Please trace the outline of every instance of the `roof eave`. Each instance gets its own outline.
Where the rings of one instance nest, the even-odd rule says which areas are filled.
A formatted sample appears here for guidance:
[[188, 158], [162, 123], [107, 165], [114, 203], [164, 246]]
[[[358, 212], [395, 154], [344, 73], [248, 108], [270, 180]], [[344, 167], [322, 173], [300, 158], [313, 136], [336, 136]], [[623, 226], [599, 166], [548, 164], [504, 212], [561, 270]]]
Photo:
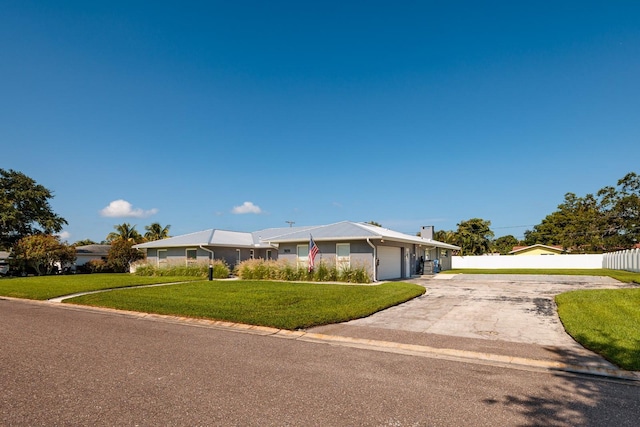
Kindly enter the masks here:
[[[371, 236], [353, 236], [312, 238], [316, 242], [328, 242], [335, 241], [358, 240], [380, 240], [384, 241], [422, 245], [454, 250], [460, 250], [460, 247], [442, 242], [427, 240], [404, 239], [402, 238], [377, 235]], [[268, 241], [271, 243], [276, 243], [280, 244], [285, 243], [293, 243], [308, 242], [308, 239], [299, 239], [275, 239]]]
[[[341, 240], [353, 240], [382, 239], [386, 238], [382, 236], [342, 236], [340, 237], [313, 237], [314, 242], [327, 242]], [[276, 239], [264, 240], [270, 243], [288, 243], [309, 242], [309, 238], [298, 238], [296, 239]]]

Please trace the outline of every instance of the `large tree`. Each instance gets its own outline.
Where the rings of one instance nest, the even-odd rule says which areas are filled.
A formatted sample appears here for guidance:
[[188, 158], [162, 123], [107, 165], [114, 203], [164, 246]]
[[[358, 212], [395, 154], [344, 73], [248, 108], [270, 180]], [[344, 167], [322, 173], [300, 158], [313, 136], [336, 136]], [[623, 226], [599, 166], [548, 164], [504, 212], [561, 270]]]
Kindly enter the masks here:
[[57, 236], [42, 234], [37, 234], [22, 238], [14, 245], [13, 252], [13, 262], [17, 268], [24, 271], [27, 267], [31, 267], [37, 275], [53, 273], [57, 266], [64, 269], [65, 265], [73, 263], [76, 258], [76, 252], [75, 247], [61, 242]]
[[604, 245], [603, 241], [602, 226], [603, 218], [597, 200], [590, 194], [584, 197], [578, 197], [573, 193], [566, 193], [564, 203], [558, 205], [558, 210], [544, 218], [541, 224], [535, 226], [533, 230], [525, 232], [525, 241], [527, 245], [539, 244], [552, 245], [561, 245], [565, 249], [577, 252], [588, 252], [601, 251]]
[[502, 255], [505, 255], [512, 251], [514, 247], [520, 244], [519, 240], [512, 235], [505, 235], [507, 236], [502, 236], [494, 240], [493, 245], [492, 245], [495, 251], [496, 251]]
[[139, 232], [134, 228], [137, 226], [133, 225], [133, 226], [128, 223], [125, 223], [114, 226], [116, 232], [112, 232], [107, 235], [106, 241], [111, 244], [117, 241], [128, 241], [136, 243], [140, 243], [143, 239]]
[[640, 241], [640, 176], [633, 172], [630, 172], [617, 182], [617, 188], [611, 187], [605, 187], [596, 194], [600, 197], [600, 205], [603, 216], [603, 221], [602, 232], [606, 245], [611, 249], [624, 248], [629, 248]]
[[136, 244], [133, 240], [118, 239], [111, 244], [111, 247], [108, 253], [108, 257], [107, 262], [114, 272], [129, 272], [129, 270], [131, 263], [144, 258], [144, 253], [141, 251], [132, 247]]
[[160, 240], [165, 239], [169, 237], [169, 230], [171, 226], [169, 225], [162, 227], [161, 224], [156, 222], [148, 226], [144, 226], [147, 231], [144, 236], [146, 240], [151, 241]]
[[53, 198], [53, 193], [43, 186], [36, 183], [36, 181], [22, 173], [17, 171], [0, 169], [0, 248], [8, 249], [20, 239], [27, 236], [40, 233], [47, 234], [52, 234], [60, 232], [67, 221], [53, 212], [50, 205], [49, 200]]
[[542, 221], [531, 230], [525, 231], [525, 242], [529, 245], [538, 243], [550, 245], [562, 245], [566, 250], [576, 253], [600, 252], [631, 248], [640, 241], [640, 177], [633, 172], [628, 174], [617, 182], [617, 187], [609, 186], [603, 188], [594, 195], [590, 193], [581, 198], [573, 193], [566, 193], [564, 202], [559, 205], [557, 210], [546, 216]]
[[457, 237], [457, 245], [461, 247], [461, 255], [482, 255], [491, 251], [491, 244], [494, 234], [490, 227], [491, 223], [490, 221], [477, 218], [472, 218], [457, 224], [458, 228], [456, 233]]

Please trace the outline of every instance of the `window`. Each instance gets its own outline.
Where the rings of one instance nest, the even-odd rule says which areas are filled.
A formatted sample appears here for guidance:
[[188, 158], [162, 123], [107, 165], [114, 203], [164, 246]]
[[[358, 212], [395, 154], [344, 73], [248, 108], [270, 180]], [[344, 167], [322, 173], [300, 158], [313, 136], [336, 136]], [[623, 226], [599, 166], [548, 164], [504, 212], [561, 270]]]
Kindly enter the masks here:
[[350, 243], [340, 243], [336, 245], [336, 266], [341, 270], [350, 268]]
[[254, 251], [252, 248], [250, 251], [250, 259], [252, 259], [253, 261], [254, 257]]
[[272, 250], [268, 249], [267, 251], [266, 249], [266, 259], [268, 260], [272, 260]]
[[162, 250], [158, 250], [158, 265], [165, 264], [167, 263], [167, 250], [165, 249], [160, 249]]
[[196, 262], [197, 262], [197, 249], [186, 249], [186, 260], [187, 264], [192, 264]]
[[297, 248], [297, 267], [300, 268], [308, 268], [308, 262], [309, 248], [308, 244], [303, 244], [305, 245], [298, 245]]

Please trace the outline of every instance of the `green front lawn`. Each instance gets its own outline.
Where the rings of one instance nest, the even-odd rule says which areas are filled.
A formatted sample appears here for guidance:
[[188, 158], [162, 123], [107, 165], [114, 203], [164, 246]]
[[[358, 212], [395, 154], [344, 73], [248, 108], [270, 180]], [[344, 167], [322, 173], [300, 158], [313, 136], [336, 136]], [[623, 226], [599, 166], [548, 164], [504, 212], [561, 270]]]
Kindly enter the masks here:
[[76, 275], [44, 276], [17, 278], [0, 278], [0, 296], [5, 296], [29, 299], [44, 300], [60, 296], [89, 291], [129, 286], [197, 280], [193, 277], [145, 277], [128, 274], [80, 274]]
[[236, 280], [238, 281], [201, 281], [161, 287], [120, 290], [82, 296], [64, 301], [69, 303], [106, 307], [143, 312], [220, 320], [292, 330], [346, 321], [367, 316], [383, 309], [409, 300], [423, 294], [426, 288], [414, 284], [394, 282], [371, 286]]
[[606, 276], [611, 277], [622, 282], [629, 283], [633, 282], [640, 283], [640, 273], [629, 272], [621, 270], [601, 269], [454, 269], [444, 271], [440, 274], [519, 274], [542, 275], [573, 275], [596, 276]]
[[632, 289], [604, 290], [587, 290], [573, 291], [556, 296], [556, 302], [558, 306], [558, 313], [567, 332], [577, 341], [585, 347], [600, 354], [617, 365], [628, 370], [640, 370], [640, 289]]

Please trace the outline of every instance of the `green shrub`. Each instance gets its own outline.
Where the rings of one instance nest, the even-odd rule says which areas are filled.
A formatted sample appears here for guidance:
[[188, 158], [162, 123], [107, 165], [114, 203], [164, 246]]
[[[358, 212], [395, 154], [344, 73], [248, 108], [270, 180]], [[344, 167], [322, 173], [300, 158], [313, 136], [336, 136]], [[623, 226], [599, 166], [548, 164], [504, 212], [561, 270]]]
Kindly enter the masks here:
[[353, 268], [339, 269], [334, 265], [321, 260], [313, 271], [309, 272], [306, 268], [299, 268], [283, 260], [273, 261], [275, 260], [252, 259], [254, 260], [246, 260], [236, 266], [235, 273], [238, 277], [244, 280], [272, 280], [295, 281], [314, 281], [318, 282], [339, 281], [354, 283], [370, 283], [371, 280], [367, 269], [363, 266]]
[[342, 267], [339, 272], [338, 280], [343, 282], [347, 282], [349, 283], [353, 282], [353, 274], [354, 276], [353, 269], [350, 267]]
[[93, 259], [95, 260], [90, 260], [83, 265], [77, 267], [77, 271], [80, 273], [112, 273], [113, 269], [109, 263], [103, 260], [99, 259]]
[[157, 267], [153, 266], [149, 264], [140, 264], [135, 267], [135, 275], [140, 276], [156, 276], [156, 273]]
[[283, 280], [288, 281], [292, 281], [297, 280], [298, 274], [297, 268], [294, 267], [288, 263], [285, 263], [282, 268], [281, 272], [280, 273], [280, 279]]
[[329, 281], [330, 270], [326, 263], [322, 261], [318, 264], [318, 265], [314, 272], [314, 280], [317, 281], [321, 282], [325, 281]]
[[218, 260], [213, 262], [213, 277], [217, 279], [229, 278], [231, 272], [229, 267], [224, 260]]
[[367, 270], [365, 267], [357, 267], [354, 269], [353, 278], [353, 282], [356, 283], [370, 283], [371, 279]]
[[[160, 277], [173, 276], [194, 277], [207, 278], [209, 273], [209, 263], [196, 263], [198, 264], [184, 265], [174, 265], [160, 266], [160, 267], [149, 264], [140, 264], [136, 266], [135, 275], [142, 276], [149, 276]], [[227, 278], [230, 274], [230, 269], [223, 260], [213, 260], [213, 277], [217, 279]]]

